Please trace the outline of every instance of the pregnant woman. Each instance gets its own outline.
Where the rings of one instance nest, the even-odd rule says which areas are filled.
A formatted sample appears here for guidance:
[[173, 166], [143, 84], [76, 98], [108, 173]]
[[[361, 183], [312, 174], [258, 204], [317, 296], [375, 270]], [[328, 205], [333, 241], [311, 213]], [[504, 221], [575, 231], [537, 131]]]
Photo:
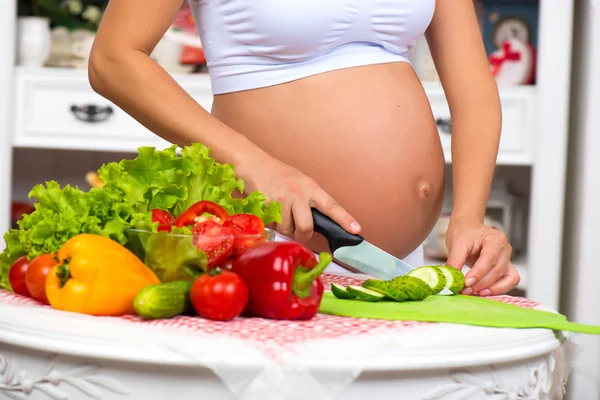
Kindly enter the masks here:
[[314, 235], [310, 207], [321, 210], [350, 232], [362, 234], [368, 241], [403, 259], [420, 246], [440, 216], [444, 195], [444, 160], [437, 129], [424, 89], [406, 57], [410, 48], [421, 35], [426, 34], [449, 104], [453, 123], [453, 208], [447, 239], [450, 266], [471, 266], [463, 293], [485, 296], [506, 293], [518, 283], [520, 277], [510, 262], [511, 247], [503, 234], [482, 224], [501, 132], [501, 111], [496, 84], [490, 72], [472, 0], [190, 0], [208, 62], [214, 98], [212, 111], [203, 110], [149, 55], [179, 11], [183, 0], [110, 0], [90, 57], [89, 76], [92, 87], [165, 140], [182, 145], [198, 141], [210, 147], [217, 161], [234, 164], [238, 175], [245, 180], [248, 190], [258, 190], [283, 204], [283, 218], [278, 231], [305, 243], [316, 251], [323, 250], [324, 238]]

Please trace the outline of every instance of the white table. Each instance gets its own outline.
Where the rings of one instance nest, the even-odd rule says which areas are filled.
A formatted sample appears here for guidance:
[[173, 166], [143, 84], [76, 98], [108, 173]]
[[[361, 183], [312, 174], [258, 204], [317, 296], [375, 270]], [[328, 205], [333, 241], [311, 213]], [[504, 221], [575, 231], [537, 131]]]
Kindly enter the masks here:
[[[274, 400], [327, 399], [362, 400], [375, 397], [379, 400], [416, 399], [440, 400], [505, 398], [510, 399], [560, 399], [569, 370], [566, 358], [571, 342], [567, 336], [542, 329], [521, 330], [474, 327], [448, 324], [423, 324], [390, 322], [376, 328], [377, 321], [321, 316], [314, 321], [290, 325], [260, 320], [251, 325], [239, 322], [236, 335], [214, 333], [220, 329], [226, 334], [230, 325], [216, 325], [197, 318], [192, 321], [204, 324], [201, 329], [177, 328], [178, 320], [151, 324], [119, 318], [100, 318], [58, 311], [0, 293], [0, 399], [115, 399], [212, 399]], [[285, 342], [285, 336], [313, 332], [304, 340]], [[369, 331], [358, 335], [335, 335], [336, 329]], [[240, 338], [245, 328], [257, 331], [246, 335], [254, 340]], [[505, 394], [507, 397], [488, 397], [492, 394]], [[333, 329], [331, 336], [326, 334], [329, 328]]]

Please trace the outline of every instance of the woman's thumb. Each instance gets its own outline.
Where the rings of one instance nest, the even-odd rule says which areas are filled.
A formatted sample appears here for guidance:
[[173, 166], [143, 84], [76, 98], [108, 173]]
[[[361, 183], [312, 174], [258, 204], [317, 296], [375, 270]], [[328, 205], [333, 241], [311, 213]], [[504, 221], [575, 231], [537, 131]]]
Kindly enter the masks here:
[[446, 265], [451, 266], [460, 270], [462, 269], [465, 264], [466, 260], [468, 256], [468, 250], [466, 246], [462, 245], [453, 245], [449, 250], [449, 255], [446, 262]]

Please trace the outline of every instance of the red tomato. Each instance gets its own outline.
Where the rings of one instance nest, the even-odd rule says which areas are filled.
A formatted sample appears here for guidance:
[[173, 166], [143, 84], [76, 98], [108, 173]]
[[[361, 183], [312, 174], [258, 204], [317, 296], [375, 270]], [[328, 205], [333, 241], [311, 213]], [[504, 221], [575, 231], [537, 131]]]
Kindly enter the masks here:
[[225, 209], [216, 203], [203, 200], [205, 201], [200, 201], [192, 205], [177, 218], [175, 224], [178, 227], [182, 227], [196, 224], [197, 223], [202, 222], [206, 219], [202, 214], [210, 214], [214, 215], [216, 220], [215, 222], [222, 223], [226, 220], [229, 215]]
[[26, 274], [26, 284], [31, 296], [36, 300], [45, 304], [50, 304], [46, 295], [46, 279], [51, 268], [58, 264], [59, 262], [54, 254], [44, 254], [37, 257], [32, 260]]
[[192, 305], [198, 314], [203, 317], [211, 320], [226, 321], [233, 319], [242, 313], [248, 301], [249, 294], [247, 286], [240, 276], [230, 271], [222, 271], [215, 269], [208, 274], [204, 274], [195, 280], [191, 288], [190, 297]]
[[262, 219], [252, 214], [236, 214], [227, 218], [223, 224], [223, 226], [232, 228], [237, 232], [241, 233], [241, 235], [236, 235], [234, 243], [233, 255], [237, 257], [249, 248], [257, 245], [266, 241], [265, 232], [265, 227]]
[[27, 287], [25, 279], [27, 271], [30, 265], [30, 263], [25, 255], [16, 260], [12, 265], [9, 272], [9, 280], [12, 290], [17, 294], [24, 296], [31, 297], [31, 295]]
[[213, 267], [218, 265], [229, 257], [232, 253], [234, 242], [234, 238], [235, 232], [230, 228], [225, 227], [212, 220], [207, 220], [195, 225], [192, 229], [194, 236], [194, 245], [205, 252], [208, 258], [208, 268]]
[[152, 209], [152, 222], [159, 222], [158, 231], [162, 231], [171, 232], [172, 227], [175, 223], [175, 219], [168, 211], [157, 209]]
[[231, 227], [241, 232], [249, 234], [263, 234], [265, 231], [265, 227], [262, 219], [255, 215], [251, 214], [235, 214], [227, 218], [223, 224], [223, 226]]

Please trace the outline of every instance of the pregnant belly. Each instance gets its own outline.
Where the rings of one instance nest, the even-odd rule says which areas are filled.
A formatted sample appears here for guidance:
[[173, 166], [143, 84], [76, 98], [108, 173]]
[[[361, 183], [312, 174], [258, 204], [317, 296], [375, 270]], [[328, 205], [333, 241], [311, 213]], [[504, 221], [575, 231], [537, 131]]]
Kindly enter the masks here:
[[[444, 160], [438, 134], [428, 101], [420, 82], [409, 65], [404, 63], [394, 63], [339, 70], [268, 88], [217, 96], [213, 108], [214, 115], [247, 137], [274, 157], [299, 169], [314, 179], [360, 222], [365, 238], [399, 257], [405, 257], [424, 240], [432, 228], [441, 210], [444, 190]], [[324, 240], [318, 238], [310, 245], [317, 251], [324, 248]]]

